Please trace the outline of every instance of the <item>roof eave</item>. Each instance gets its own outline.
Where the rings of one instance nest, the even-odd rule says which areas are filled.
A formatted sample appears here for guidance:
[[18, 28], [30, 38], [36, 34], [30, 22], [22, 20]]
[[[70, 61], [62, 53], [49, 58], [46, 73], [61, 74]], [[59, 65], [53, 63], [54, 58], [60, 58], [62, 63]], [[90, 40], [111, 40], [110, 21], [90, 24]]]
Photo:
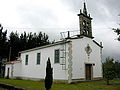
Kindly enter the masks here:
[[58, 45], [70, 42], [71, 41], [58, 41], [60, 42], [56, 42], [52, 44], [47, 45], [34, 48], [26, 50], [19, 52], [20, 53], [26, 53], [27, 52], [36, 50], [45, 48], [50, 47], [57, 45]]
[[103, 48], [103, 46], [98, 43], [94, 40], [92, 41], [100, 47]]

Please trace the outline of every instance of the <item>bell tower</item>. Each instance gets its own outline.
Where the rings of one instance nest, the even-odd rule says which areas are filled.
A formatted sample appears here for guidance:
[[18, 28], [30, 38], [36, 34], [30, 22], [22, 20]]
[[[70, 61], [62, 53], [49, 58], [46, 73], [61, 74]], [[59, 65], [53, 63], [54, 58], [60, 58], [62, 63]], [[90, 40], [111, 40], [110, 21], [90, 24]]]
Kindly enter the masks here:
[[91, 19], [90, 14], [87, 14], [87, 11], [85, 1], [84, 3], [84, 7], [82, 11], [80, 8], [80, 14], [78, 14], [79, 18], [80, 30], [80, 35], [82, 36], [86, 36], [90, 38], [94, 38], [92, 36], [92, 30], [91, 23], [92, 17]]

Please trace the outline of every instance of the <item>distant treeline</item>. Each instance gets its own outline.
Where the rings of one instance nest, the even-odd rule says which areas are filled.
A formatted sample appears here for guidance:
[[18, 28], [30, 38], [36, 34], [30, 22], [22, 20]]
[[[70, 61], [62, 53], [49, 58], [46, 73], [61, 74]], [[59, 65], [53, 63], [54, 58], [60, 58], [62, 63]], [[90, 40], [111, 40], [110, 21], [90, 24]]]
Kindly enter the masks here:
[[49, 40], [48, 34], [47, 36], [45, 33], [39, 32], [38, 34], [36, 33], [31, 33], [33, 32], [27, 33], [24, 31], [24, 33], [19, 34], [17, 31], [15, 32], [12, 31], [9, 36], [8, 38], [7, 35], [7, 30], [3, 31], [3, 28], [1, 24], [0, 25], [0, 60], [5, 59], [3, 58], [9, 59], [9, 55], [10, 56], [10, 60], [15, 60], [18, 55], [19, 52], [24, 50], [33, 48], [49, 44], [50, 43]]

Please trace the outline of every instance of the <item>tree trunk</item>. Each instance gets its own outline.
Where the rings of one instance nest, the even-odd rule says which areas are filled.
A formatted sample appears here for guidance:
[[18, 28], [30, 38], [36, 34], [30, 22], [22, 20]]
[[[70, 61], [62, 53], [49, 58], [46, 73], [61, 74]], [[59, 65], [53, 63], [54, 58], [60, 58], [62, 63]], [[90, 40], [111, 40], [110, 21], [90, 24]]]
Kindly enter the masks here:
[[49, 90], [49, 88], [46, 88], [46, 90]]

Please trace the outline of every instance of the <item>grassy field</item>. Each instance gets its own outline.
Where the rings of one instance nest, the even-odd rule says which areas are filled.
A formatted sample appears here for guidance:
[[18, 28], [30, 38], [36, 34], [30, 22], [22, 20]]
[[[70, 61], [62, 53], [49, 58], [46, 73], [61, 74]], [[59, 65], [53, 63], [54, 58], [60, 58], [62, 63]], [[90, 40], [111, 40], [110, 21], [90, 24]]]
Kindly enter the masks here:
[[[120, 80], [115, 80], [117, 81], [113, 81], [112, 80], [111, 85], [106, 85], [106, 83], [102, 81], [96, 82], [86, 82], [74, 84], [57, 84], [55, 83], [52, 85], [52, 89], [50, 90], [120, 90], [120, 83], [116, 83], [119, 82], [120, 82]], [[44, 82], [40, 82], [25, 80], [18, 80], [4, 79], [0, 79], [0, 83], [4, 83], [9, 84], [11, 85], [20, 87], [25, 88], [29, 90], [45, 90], [44, 86]]]
[[8, 89], [1, 88], [0, 86], [0, 90], [6, 90]]

